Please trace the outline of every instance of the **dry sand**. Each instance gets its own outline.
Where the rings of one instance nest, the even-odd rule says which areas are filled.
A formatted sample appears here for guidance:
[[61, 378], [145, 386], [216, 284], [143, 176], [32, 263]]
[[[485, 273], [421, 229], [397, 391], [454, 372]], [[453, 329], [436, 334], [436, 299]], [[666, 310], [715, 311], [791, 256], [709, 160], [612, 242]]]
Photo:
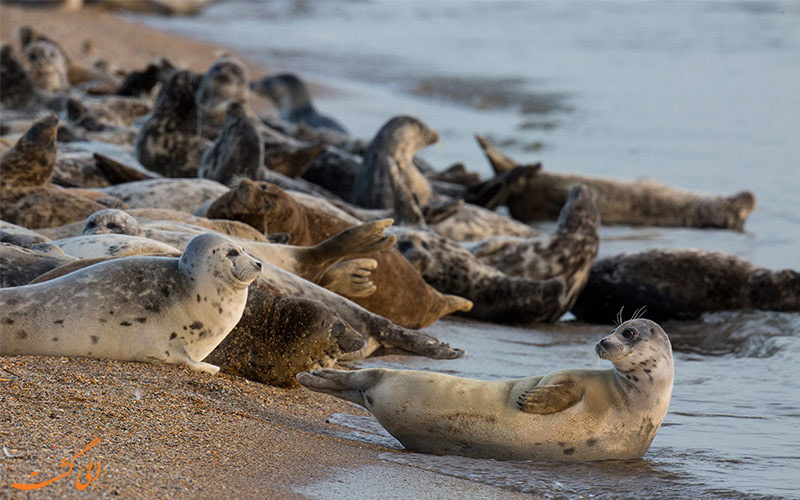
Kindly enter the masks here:
[[[367, 415], [363, 410], [347, 403], [299, 389], [278, 389], [231, 376], [199, 374], [180, 367], [76, 358], [0, 357], [0, 448], [0, 498], [259, 498], [504, 498], [514, 496], [508, 492], [380, 460], [378, 455], [391, 449], [334, 436], [337, 427], [324, 421], [333, 412]], [[159, 32], [94, 8], [68, 12], [0, 6], [0, 38], [7, 43], [20, 24], [29, 24], [57, 41], [74, 57], [78, 57], [84, 39], [93, 40], [94, 57], [104, 58], [126, 69], [140, 68], [162, 54], [187, 67], [202, 71], [214, 60], [218, 47]], [[75, 460], [75, 468], [69, 475], [35, 491], [25, 492], [11, 487], [11, 483], [39, 483], [65, 473], [60, 464], [85, 449], [97, 437], [101, 441]], [[89, 462], [101, 464], [98, 479], [81, 492], [76, 487], [76, 480], [85, 483]], [[261, 74], [264, 68], [249, 63], [251, 74]]]

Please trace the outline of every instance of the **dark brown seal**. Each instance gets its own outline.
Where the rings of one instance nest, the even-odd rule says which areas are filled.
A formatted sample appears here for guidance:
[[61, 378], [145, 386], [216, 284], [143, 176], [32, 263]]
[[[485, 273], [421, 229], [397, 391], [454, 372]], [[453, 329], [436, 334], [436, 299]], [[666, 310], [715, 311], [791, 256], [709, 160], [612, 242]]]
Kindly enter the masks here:
[[600, 259], [592, 266], [586, 286], [572, 309], [573, 314], [582, 320], [600, 323], [613, 323], [615, 315], [622, 308], [632, 311], [645, 306], [648, 316], [658, 321], [673, 319], [683, 320], [695, 318], [706, 312], [727, 310], [754, 309], [781, 311], [800, 311], [800, 273], [792, 270], [774, 271], [756, 266], [746, 260], [723, 253], [689, 249], [652, 250]]

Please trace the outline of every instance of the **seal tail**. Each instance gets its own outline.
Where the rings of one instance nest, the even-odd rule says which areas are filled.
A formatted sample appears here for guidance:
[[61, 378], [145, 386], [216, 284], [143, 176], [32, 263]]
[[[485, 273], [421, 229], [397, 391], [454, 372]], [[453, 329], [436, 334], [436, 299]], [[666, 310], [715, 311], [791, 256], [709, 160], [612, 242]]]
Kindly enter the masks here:
[[327, 394], [367, 407], [364, 391], [373, 386], [379, 378], [380, 370], [374, 369], [351, 371], [328, 369], [322, 369], [309, 372], [302, 372], [296, 375], [296, 380], [303, 386], [313, 391]]

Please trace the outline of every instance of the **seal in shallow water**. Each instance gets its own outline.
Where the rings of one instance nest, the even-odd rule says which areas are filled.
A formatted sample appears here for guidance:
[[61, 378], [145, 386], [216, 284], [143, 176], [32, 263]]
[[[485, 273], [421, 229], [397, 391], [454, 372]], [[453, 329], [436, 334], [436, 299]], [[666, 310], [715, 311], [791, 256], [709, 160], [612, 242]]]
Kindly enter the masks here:
[[247, 287], [261, 272], [261, 264], [246, 254], [243, 249], [225, 237], [210, 234], [199, 236], [192, 241], [180, 258], [156, 257], [137, 257], [112, 260], [91, 266], [44, 283], [0, 290], [0, 353], [7, 355], [81, 356], [147, 362], [157, 361], [186, 365], [195, 370], [216, 373], [220, 368], [202, 361], [224, 338], [240, 320], [247, 298]]
[[592, 267], [585, 287], [572, 309], [573, 314], [586, 322], [613, 323], [613, 312], [625, 307], [628, 311], [647, 306], [648, 315], [658, 321], [670, 319], [686, 320], [695, 318], [706, 312], [745, 309], [756, 309], [780, 311], [800, 311], [800, 272], [788, 269], [779, 271], [758, 267], [743, 259], [722, 253], [691, 249], [672, 249], [668, 250], [651, 250], [608, 257], [598, 260]]
[[412, 451], [442, 455], [458, 455], [505, 460], [583, 460], [634, 459], [642, 457], [649, 447], [667, 411], [673, 386], [673, 362], [670, 340], [658, 324], [643, 318], [624, 322], [596, 345], [597, 355], [615, 364], [611, 370], [565, 370], [523, 379], [487, 382], [422, 371], [375, 369], [344, 371], [328, 369], [297, 375], [298, 382], [311, 390], [332, 395], [363, 406], [375, 416], [386, 430]]

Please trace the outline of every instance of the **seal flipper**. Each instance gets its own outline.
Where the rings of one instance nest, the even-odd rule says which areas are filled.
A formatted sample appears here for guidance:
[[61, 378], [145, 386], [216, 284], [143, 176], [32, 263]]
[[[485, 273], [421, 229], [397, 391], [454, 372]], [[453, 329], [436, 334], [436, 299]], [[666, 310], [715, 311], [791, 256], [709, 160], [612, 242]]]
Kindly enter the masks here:
[[480, 135], [475, 134], [476, 139], [483, 150], [493, 169], [496, 174], [501, 174], [511, 170], [520, 163], [501, 152], [485, 138]]
[[375, 384], [379, 378], [380, 370], [374, 369], [351, 371], [329, 369], [313, 370], [311, 373], [303, 372], [296, 375], [296, 380], [305, 387], [313, 391], [328, 394], [357, 404], [367, 408], [363, 391], [367, 390]]
[[459, 199], [455, 200], [449, 200], [435, 201], [427, 204], [421, 207], [425, 222], [429, 225], [440, 222], [456, 214], [460, 208], [464, 206], [464, 200]]
[[570, 381], [567, 381], [559, 383], [546, 385], [536, 386], [520, 395], [517, 401], [520, 410], [526, 413], [537, 414], [548, 414], [562, 411], [576, 404], [583, 396], [583, 389], [576, 387], [575, 383]]
[[371, 272], [377, 268], [377, 260], [365, 258], [363, 259], [354, 259], [341, 262], [330, 267], [317, 284], [346, 297], [366, 297], [371, 295], [378, 289], [370, 279]]

